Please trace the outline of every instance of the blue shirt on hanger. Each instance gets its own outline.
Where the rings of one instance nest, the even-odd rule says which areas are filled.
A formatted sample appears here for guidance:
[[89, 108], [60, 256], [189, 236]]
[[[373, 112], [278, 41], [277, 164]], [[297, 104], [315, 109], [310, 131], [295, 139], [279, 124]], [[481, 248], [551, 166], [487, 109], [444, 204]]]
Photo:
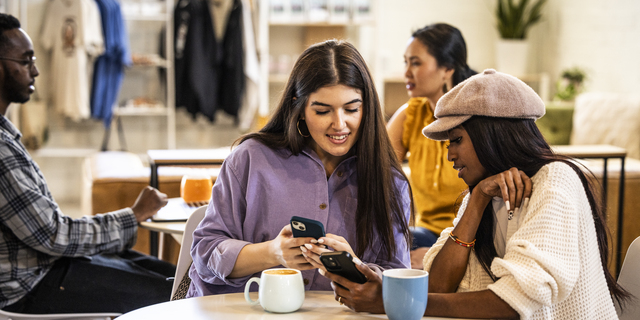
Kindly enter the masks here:
[[91, 96], [91, 113], [92, 117], [103, 120], [105, 127], [110, 127], [113, 109], [117, 99], [124, 75], [124, 67], [131, 64], [131, 60], [128, 45], [128, 37], [119, 3], [115, 0], [96, 0], [101, 14], [105, 49], [104, 54], [97, 59], [94, 68], [92, 93]]

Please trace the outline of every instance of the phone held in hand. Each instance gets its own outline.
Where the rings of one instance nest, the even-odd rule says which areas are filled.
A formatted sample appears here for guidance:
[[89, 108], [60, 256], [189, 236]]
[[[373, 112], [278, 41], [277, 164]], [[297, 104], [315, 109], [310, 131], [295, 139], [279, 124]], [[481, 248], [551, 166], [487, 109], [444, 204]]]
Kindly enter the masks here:
[[361, 284], [365, 283], [367, 279], [357, 268], [350, 253], [343, 251], [334, 251], [332, 252], [325, 252], [320, 255], [320, 259], [327, 271], [341, 276], [353, 282]]
[[290, 221], [293, 237], [311, 237], [317, 239], [325, 236], [324, 226], [321, 222], [311, 219], [295, 216], [293, 216]]

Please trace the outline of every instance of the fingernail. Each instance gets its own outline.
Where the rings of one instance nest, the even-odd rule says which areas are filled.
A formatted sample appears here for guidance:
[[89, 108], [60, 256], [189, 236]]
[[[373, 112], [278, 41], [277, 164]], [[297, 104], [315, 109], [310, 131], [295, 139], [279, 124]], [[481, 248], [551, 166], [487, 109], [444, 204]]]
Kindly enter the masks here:
[[321, 239], [317, 240], [317, 242], [323, 244], [324, 243], [324, 239]]
[[307, 248], [306, 250], [305, 246], [300, 246], [300, 248], [303, 253], [307, 252]]
[[511, 211], [510, 203], [507, 199], [507, 201], [505, 201], [505, 206], [506, 204], [507, 211]]
[[307, 249], [311, 249], [314, 247], [310, 244], [304, 244], [304, 245]]
[[324, 270], [320, 269], [318, 269], [318, 272], [323, 276], [325, 276], [325, 274]]
[[352, 257], [354, 258], [352, 259], [355, 264], [358, 265], [362, 265], [362, 261], [356, 257]]
[[319, 241], [315, 239], [313, 239], [309, 242], [313, 243], [317, 243]]

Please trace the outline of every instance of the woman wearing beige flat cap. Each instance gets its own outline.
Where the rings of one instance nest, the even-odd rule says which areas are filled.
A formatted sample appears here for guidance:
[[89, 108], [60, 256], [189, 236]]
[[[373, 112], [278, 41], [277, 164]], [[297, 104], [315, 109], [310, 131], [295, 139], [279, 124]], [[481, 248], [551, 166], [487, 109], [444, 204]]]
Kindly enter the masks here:
[[[470, 318], [573, 319], [617, 319], [613, 299], [624, 302], [630, 295], [617, 284], [606, 267], [609, 253], [606, 221], [589, 176], [572, 159], [554, 154], [533, 122], [545, 114], [544, 104], [533, 90], [515, 77], [489, 69], [457, 85], [438, 101], [435, 111], [436, 121], [424, 128], [423, 134], [433, 140], [449, 140], [448, 156], [459, 176], [470, 186], [451, 228], [446, 228], [424, 259], [425, 270], [429, 271], [429, 296], [425, 315]], [[332, 275], [332, 280], [346, 288], [335, 287], [336, 294], [356, 303], [349, 306], [356, 311], [382, 312], [381, 294], [361, 294], [357, 285]], [[366, 272], [369, 282], [379, 281], [373, 273]]]

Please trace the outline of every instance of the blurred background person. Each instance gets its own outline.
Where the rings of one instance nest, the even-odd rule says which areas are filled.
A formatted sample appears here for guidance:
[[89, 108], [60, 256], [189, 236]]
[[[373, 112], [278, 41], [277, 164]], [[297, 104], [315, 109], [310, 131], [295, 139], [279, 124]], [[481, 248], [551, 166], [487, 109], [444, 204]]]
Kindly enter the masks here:
[[390, 140], [399, 160], [403, 161], [409, 152], [410, 179], [416, 208], [415, 227], [411, 227], [413, 242], [411, 257], [413, 268], [422, 269], [423, 256], [436, 240], [444, 228], [450, 227], [455, 216], [455, 203], [467, 186], [447, 159], [446, 142], [425, 139], [422, 133], [423, 128], [434, 121], [434, 109], [439, 98], [457, 84], [477, 73], [467, 65], [467, 53], [466, 44], [460, 31], [451, 25], [440, 23], [426, 26], [414, 32], [409, 40], [404, 56], [406, 89], [411, 99], [406, 104], [399, 108], [387, 124]]

